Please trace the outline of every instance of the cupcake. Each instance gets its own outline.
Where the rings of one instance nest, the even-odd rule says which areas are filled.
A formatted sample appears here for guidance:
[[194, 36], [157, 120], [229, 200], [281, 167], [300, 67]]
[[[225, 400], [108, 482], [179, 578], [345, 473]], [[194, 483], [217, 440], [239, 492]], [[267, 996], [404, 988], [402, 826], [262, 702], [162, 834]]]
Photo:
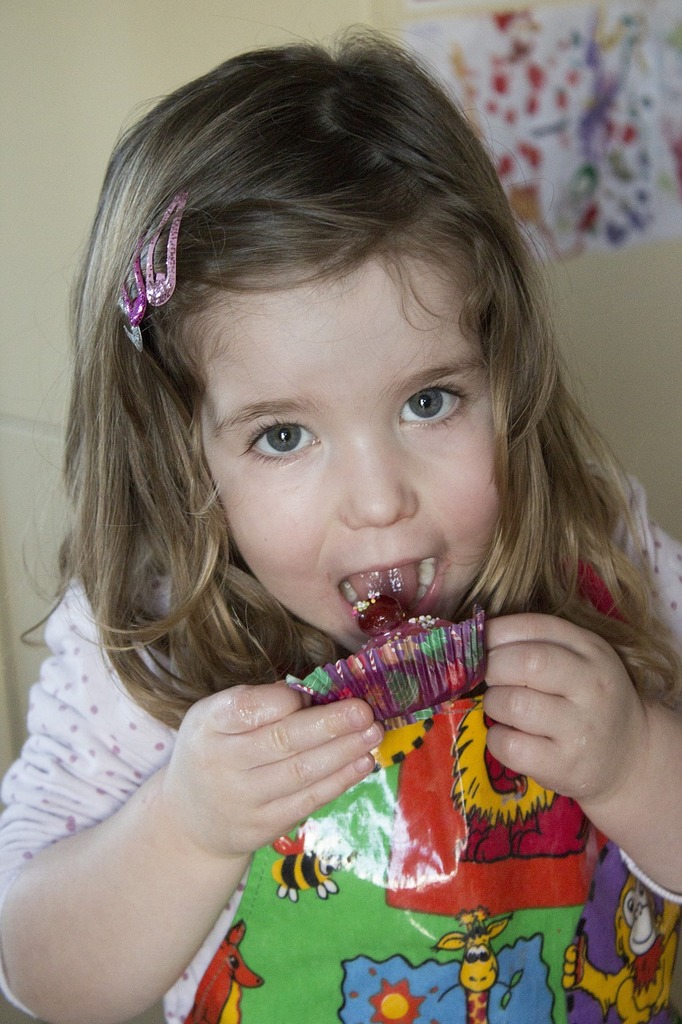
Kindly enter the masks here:
[[477, 607], [472, 618], [457, 624], [425, 615], [405, 620], [403, 610], [395, 598], [384, 594], [356, 604], [355, 611], [359, 626], [371, 637], [355, 655], [316, 669], [302, 681], [290, 677], [286, 680], [291, 686], [310, 695], [315, 703], [326, 703], [350, 697], [360, 697], [370, 704], [378, 720], [395, 720], [392, 725], [414, 722], [442, 709], [445, 704], [470, 692], [483, 681], [485, 672], [484, 611]]

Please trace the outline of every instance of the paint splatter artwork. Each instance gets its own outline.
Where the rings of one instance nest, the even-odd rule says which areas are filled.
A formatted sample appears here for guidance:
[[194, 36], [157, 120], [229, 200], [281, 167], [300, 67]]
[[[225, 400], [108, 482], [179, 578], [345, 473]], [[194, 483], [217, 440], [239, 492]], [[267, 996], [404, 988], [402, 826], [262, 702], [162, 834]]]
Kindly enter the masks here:
[[545, 6], [476, 15], [439, 17], [410, 23], [404, 29], [404, 40], [433, 66], [459, 100], [488, 145], [514, 211], [548, 258], [571, 256], [587, 249], [612, 249], [643, 242], [682, 236], [682, 7], [678, 0], [640, 0], [604, 5]]

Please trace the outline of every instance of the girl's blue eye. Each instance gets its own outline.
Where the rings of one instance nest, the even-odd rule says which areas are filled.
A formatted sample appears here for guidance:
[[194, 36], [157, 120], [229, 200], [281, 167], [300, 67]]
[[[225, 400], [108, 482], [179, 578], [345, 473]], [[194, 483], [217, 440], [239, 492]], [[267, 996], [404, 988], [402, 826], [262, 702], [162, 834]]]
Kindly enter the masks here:
[[457, 400], [454, 394], [439, 388], [429, 388], [416, 393], [408, 399], [401, 411], [402, 419], [408, 421], [439, 419], [448, 415], [454, 407]]
[[296, 424], [278, 424], [263, 432], [257, 440], [254, 446], [261, 454], [272, 455], [285, 455], [290, 454], [311, 443], [313, 439], [312, 434], [304, 428]]

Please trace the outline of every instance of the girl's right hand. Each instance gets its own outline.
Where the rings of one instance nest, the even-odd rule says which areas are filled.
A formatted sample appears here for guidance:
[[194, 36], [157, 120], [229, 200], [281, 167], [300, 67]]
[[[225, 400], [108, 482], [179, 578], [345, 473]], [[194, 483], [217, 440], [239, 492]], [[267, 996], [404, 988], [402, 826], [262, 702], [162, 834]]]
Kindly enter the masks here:
[[[370, 772], [374, 762], [369, 751], [381, 741], [382, 728], [374, 723], [370, 706], [356, 699], [323, 706], [306, 706], [308, 698], [281, 683], [269, 685], [236, 687], [205, 698], [191, 708], [180, 727], [169, 763], [140, 785], [119, 810], [96, 825], [49, 846], [25, 864], [9, 892], [3, 908], [3, 965], [15, 995], [41, 1019], [56, 1021], [114, 1022], [131, 1019], [170, 988], [194, 956], [244, 875], [253, 850], [268, 844]], [[45, 969], [34, 970], [39, 955]]]
[[384, 732], [367, 704], [357, 698], [320, 706], [306, 706], [306, 697], [281, 682], [254, 686], [237, 686], [202, 699], [189, 710], [180, 728], [171, 760], [166, 770], [161, 791], [166, 810], [186, 840], [205, 852], [223, 858], [242, 858], [292, 829], [297, 823], [344, 792], [374, 769], [374, 759], [370, 752], [379, 745]]

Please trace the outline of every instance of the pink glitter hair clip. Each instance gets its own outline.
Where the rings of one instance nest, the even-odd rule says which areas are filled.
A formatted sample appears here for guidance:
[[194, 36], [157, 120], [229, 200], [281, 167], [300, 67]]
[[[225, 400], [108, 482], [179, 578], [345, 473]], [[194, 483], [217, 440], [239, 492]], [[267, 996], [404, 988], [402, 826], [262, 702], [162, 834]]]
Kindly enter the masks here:
[[[159, 307], [167, 303], [173, 294], [176, 284], [176, 270], [177, 246], [180, 224], [188, 196], [188, 192], [181, 192], [176, 195], [166, 210], [157, 229], [148, 242], [144, 274], [142, 270], [142, 251], [145, 244], [144, 237], [140, 238], [137, 245], [132, 267], [134, 279], [134, 295], [131, 294], [125, 281], [121, 288], [119, 305], [128, 322], [125, 328], [126, 333], [138, 351], [142, 351], [143, 345], [141, 325], [146, 314], [148, 305]], [[166, 250], [165, 268], [157, 272], [155, 268], [156, 246], [163, 230], [171, 220]]]

